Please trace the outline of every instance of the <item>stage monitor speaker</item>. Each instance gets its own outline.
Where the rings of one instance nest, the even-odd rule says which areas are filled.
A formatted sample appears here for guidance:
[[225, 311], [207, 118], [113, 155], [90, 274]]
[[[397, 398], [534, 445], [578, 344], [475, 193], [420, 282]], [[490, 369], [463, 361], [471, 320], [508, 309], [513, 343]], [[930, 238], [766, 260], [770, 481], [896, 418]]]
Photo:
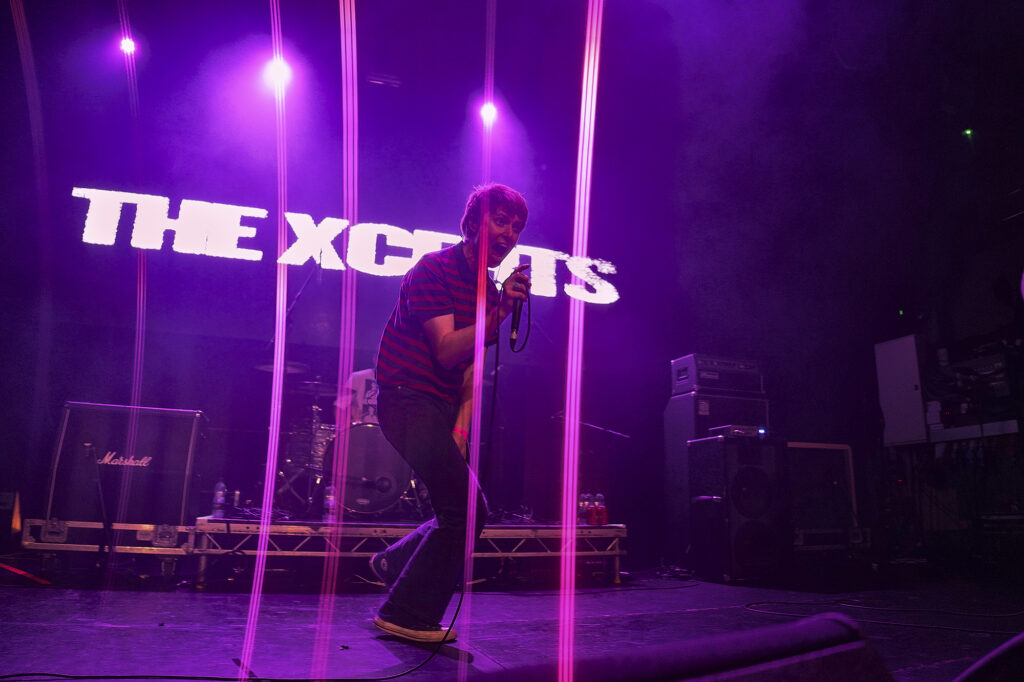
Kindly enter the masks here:
[[666, 524], [662, 554], [667, 561], [679, 565], [683, 561], [686, 547], [689, 542], [689, 502], [687, 474], [687, 442], [707, 437], [710, 428], [727, 425], [742, 425], [769, 428], [769, 405], [766, 399], [691, 392], [670, 397], [664, 413], [665, 457], [664, 463], [665, 485], [664, 495], [665, 505], [664, 516]]
[[[685, 639], [669, 644], [635, 647], [627, 646], [612, 654], [578, 658], [573, 665], [572, 678], [589, 682], [645, 682], [675, 680], [749, 682], [891, 682], [892, 678], [879, 655], [872, 648], [852, 620], [839, 613], [824, 613], [793, 622], [716, 635]], [[546, 682], [559, 679], [559, 661], [553, 661], [514, 668], [469, 674], [470, 682]]]
[[188, 508], [194, 453], [204, 416], [201, 411], [69, 402], [65, 406], [51, 471], [46, 518], [75, 521], [184, 525], [185, 517], [196, 512]]
[[1024, 632], [1012, 638], [984, 656], [955, 678], [954, 682], [1000, 682], [1008, 680], [1019, 680], [1024, 666]]
[[792, 544], [788, 505], [784, 474], [785, 443], [773, 439], [717, 436], [688, 442], [687, 461], [689, 470], [687, 495], [690, 502], [690, 563], [697, 577], [710, 580], [735, 581], [769, 581], [779, 578], [787, 565]]

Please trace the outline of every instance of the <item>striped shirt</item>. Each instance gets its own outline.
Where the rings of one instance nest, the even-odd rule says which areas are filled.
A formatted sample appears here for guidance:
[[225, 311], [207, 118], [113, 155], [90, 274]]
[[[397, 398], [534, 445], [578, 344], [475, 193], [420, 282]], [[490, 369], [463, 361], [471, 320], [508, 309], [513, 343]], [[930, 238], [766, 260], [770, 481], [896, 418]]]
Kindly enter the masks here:
[[[381, 389], [403, 386], [438, 396], [452, 404], [460, 401], [464, 372], [472, 362], [472, 356], [451, 369], [444, 369], [434, 358], [424, 326], [426, 320], [453, 313], [455, 330], [474, 324], [476, 304], [476, 274], [471, 270], [460, 243], [443, 250], [426, 254], [405, 276], [401, 284], [398, 301], [382, 335], [378, 353], [376, 376]], [[488, 288], [487, 310], [497, 305], [500, 293], [493, 283]]]

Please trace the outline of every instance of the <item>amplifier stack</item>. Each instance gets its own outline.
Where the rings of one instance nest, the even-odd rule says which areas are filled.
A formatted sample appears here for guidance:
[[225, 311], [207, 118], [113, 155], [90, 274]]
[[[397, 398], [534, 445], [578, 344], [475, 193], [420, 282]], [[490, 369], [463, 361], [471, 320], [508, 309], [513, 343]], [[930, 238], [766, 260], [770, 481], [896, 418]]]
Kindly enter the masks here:
[[665, 411], [666, 534], [663, 557], [673, 564], [690, 567], [699, 579], [764, 583], [792, 580], [803, 570], [809, 580], [826, 560], [838, 565], [869, 546], [870, 533], [858, 525], [852, 451], [848, 445], [786, 441], [771, 434], [763, 377], [754, 362], [688, 354], [671, 362], [672, 393]]
[[687, 443], [723, 432], [733, 435], [750, 431], [763, 435], [769, 433], [769, 404], [764, 391], [763, 376], [756, 364], [747, 360], [730, 359], [699, 354], [691, 354], [671, 361], [671, 396], [664, 412], [665, 445], [666, 515], [667, 526], [665, 558], [673, 563], [682, 564], [685, 551], [690, 542], [689, 533], [691, 504]]

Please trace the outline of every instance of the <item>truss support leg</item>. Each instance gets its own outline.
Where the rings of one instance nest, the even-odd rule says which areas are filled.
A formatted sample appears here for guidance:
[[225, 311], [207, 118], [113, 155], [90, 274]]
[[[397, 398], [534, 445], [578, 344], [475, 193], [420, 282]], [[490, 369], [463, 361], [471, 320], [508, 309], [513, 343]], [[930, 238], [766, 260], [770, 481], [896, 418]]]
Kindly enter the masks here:
[[209, 548], [209, 537], [207, 533], [203, 532], [199, 534], [197, 546], [199, 550], [198, 569], [198, 574], [196, 580], [197, 585], [205, 585], [206, 581], [206, 572], [208, 564], [208, 555], [203, 551]]

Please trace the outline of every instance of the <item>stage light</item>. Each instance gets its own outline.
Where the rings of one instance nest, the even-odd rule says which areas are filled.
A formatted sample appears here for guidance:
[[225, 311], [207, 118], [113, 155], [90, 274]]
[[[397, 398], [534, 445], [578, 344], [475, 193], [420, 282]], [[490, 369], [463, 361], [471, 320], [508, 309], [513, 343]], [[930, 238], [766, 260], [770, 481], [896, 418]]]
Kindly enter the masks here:
[[497, 110], [495, 106], [492, 102], [488, 102], [481, 106], [480, 113], [481, 117], [485, 126], [491, 127], [496, 119], [497, 114]]
[[133, 40], [129, 37], [124, 37], [120, 43], [120, 49], [126, 54], [130, 55], [134, 53], [135, 49], [135, 44]]
[[282, 92], [290, 80], [292, 75], [291, 69], [283, 59], [279, 58], [275, 58], [268, 62], [263, 72], [263, 78], [265, 83], [277, 92]]
[[974, 131], [970, 128], [967, 128], [962, 131], [962, 135], [969, 140], [971, 140], [973, 136]]

